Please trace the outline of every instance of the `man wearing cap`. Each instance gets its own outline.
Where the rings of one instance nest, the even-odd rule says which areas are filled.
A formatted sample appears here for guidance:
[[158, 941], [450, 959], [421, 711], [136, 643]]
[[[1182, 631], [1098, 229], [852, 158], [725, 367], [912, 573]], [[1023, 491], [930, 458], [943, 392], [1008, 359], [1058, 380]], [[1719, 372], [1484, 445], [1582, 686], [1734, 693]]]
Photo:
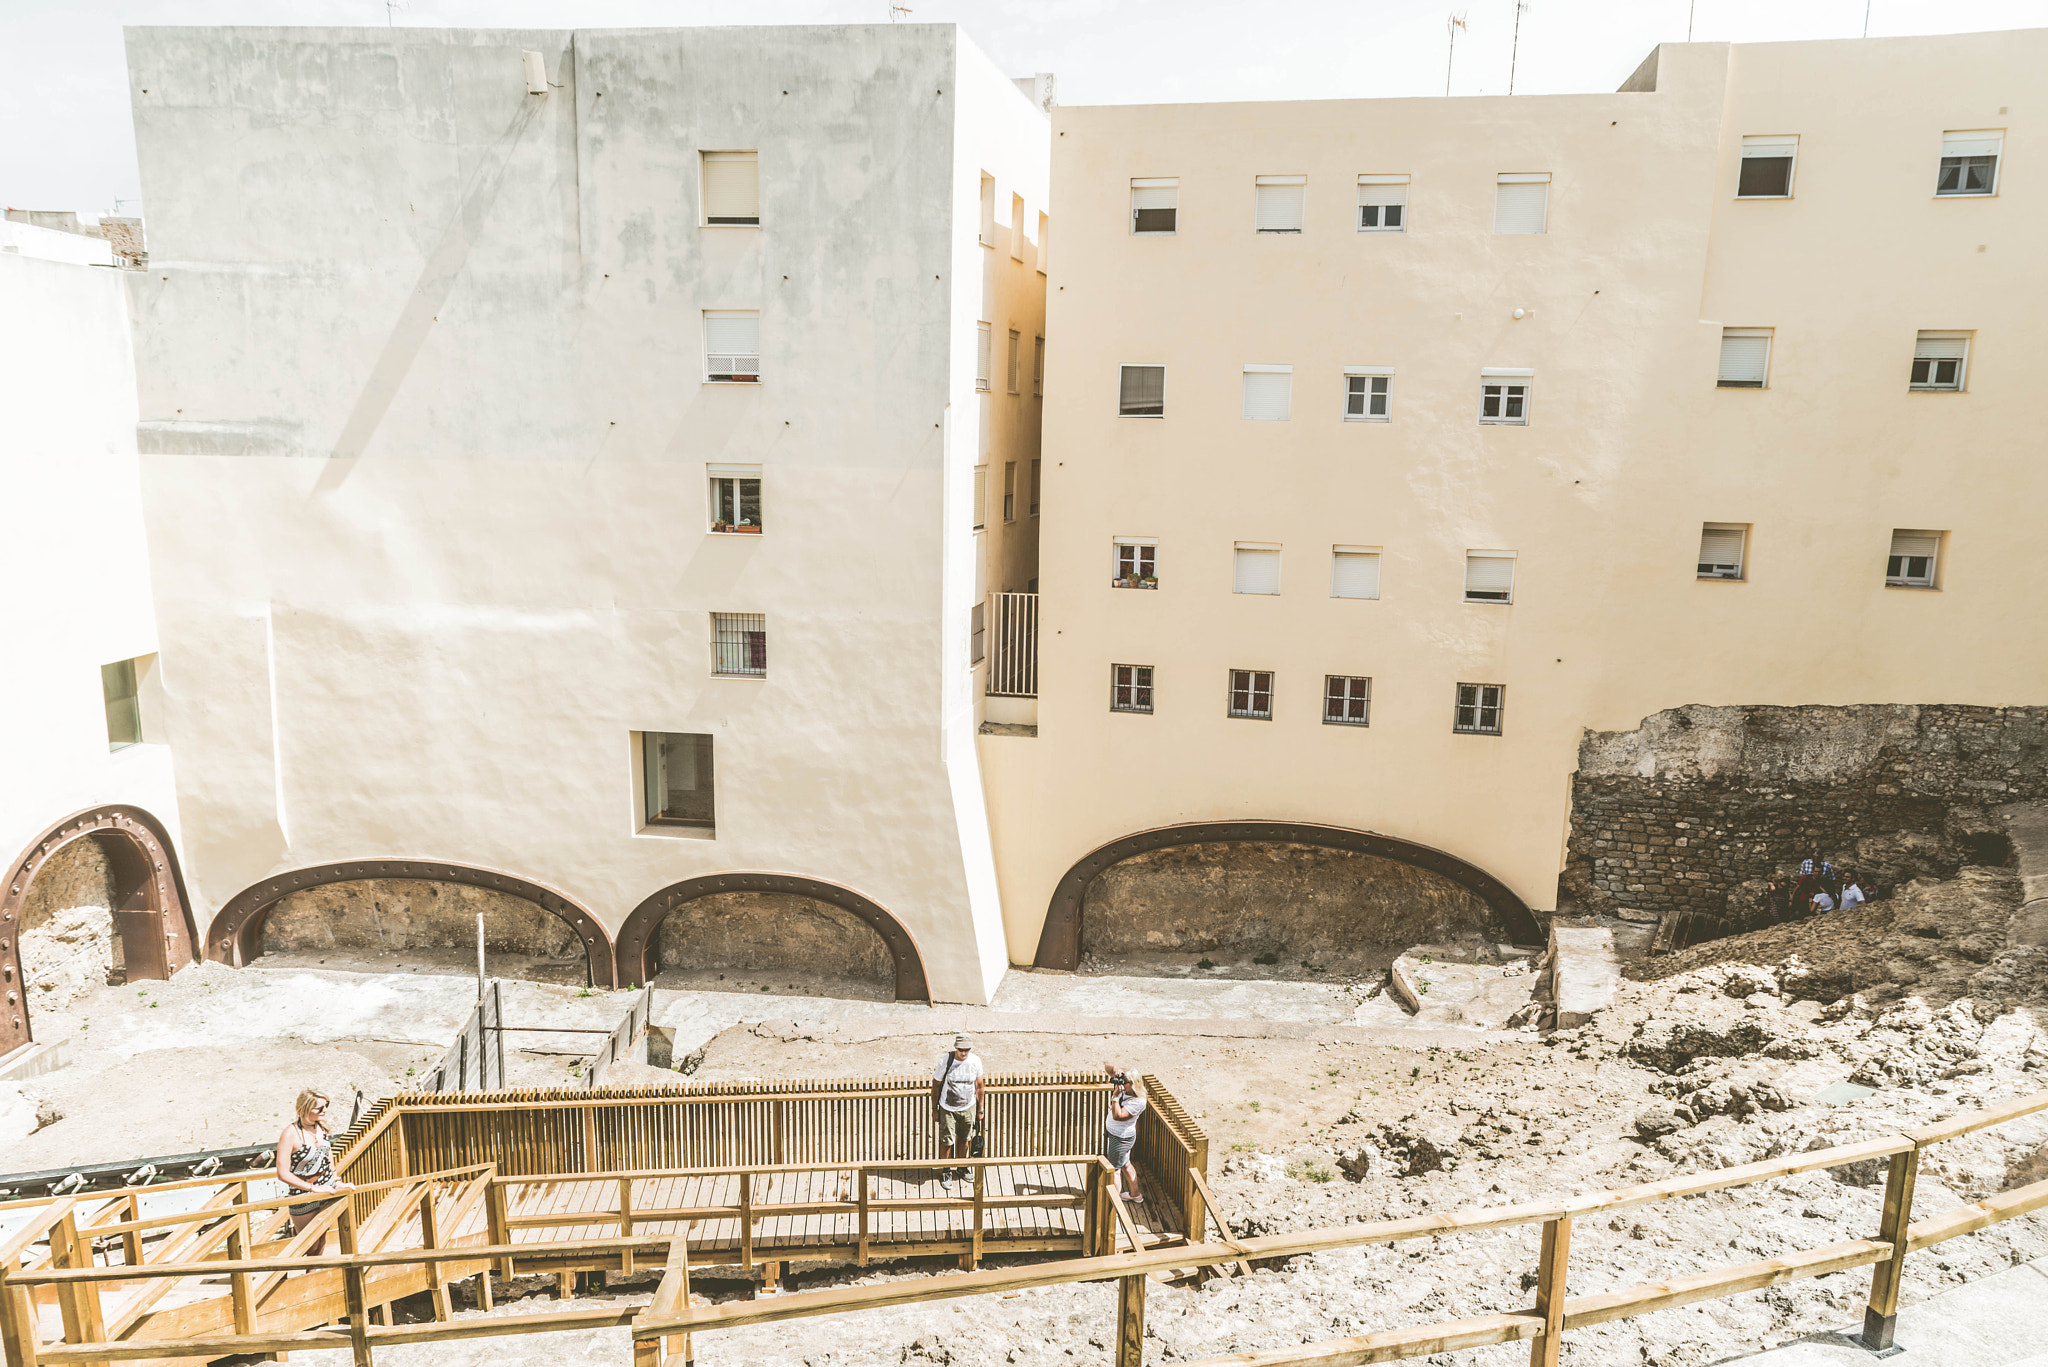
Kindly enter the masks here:
[[[971, 1136], [982, 1118], [983, 1062], [973, 1051], [971, 1038], [964, 1033], [956, 1035], [952, 1050], [941, 1057], [933, 1070], [932, 1096], [942, 1158], [969, 1158]], [[950, 1168], [941, 1171], [940, 1180], [946, 1182], [966, 1179], [966, 1168]]]

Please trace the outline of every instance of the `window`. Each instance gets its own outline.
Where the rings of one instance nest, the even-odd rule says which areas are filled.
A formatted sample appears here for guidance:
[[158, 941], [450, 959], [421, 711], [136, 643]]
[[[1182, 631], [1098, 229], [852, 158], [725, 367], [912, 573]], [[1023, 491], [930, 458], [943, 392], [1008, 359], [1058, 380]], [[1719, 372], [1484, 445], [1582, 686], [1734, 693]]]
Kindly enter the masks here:
[[1932, 588], [1936, 586], [1937, 557], [1942, 535], [1939, 531], [1896, 530], [1892, 535], [1887, 565], [1885, 583], [1890, 586]]
[[1040, 515], [1042, 480], [1042, 460], [1034, 458], [1030, 465], [1029, 514], [1034, 517]]
[[713, 673], [719, 675], [761, 677], [766, 674], [766, 647], [765, 616], [758, 614], [736, 614], [714, 613], [712, 617], [713, 631]]
[[1460, 683], [1456, 686], [1456, 705], [1454, 715], [1454, 731], [1459, 733], [1493, 735], [1502, 735], [1502, 718], [1504, 699], [1504, 685]]
[[1248, 365], [1244, 368], [1242, 416], [1245, 420], [1285, 421], [1289, 419], [1291, 407], [1291, 365]]
[[1112, 711], [1150, 714], [1153, 710], [1153, 666], [1113, 664], [1112, 669], [1112, 693], [1110, 707]]
[[1174, 234], [1177, 230], [1177, 212], [1178, 178], [1135, 179], [1131, 179], [1132, 234]]
[[1230, 675], [1230, 687], [1228, 715], [1237, 718], [1268, 720], [1272, 719], [1273, 673], [1265, 671], [1231, 670]]
[[1338, 546], [1333, 548], [1331, 594], [1332, 598], [1377, 599], [1380, 595], [1380, 550], [1376, 548]]
[[1020, 375], [1021, 337], [1017, 331], [1012, 330], [1008, 332], [1007, 387], [1008, 394], [1016, 395], [1020, 393]]
[[1922, 332], [1917, 335], [1910, 384], [1912, 390], [1960, 392], [1964, 387], [1966, 363], [1970, 337], [1968, 333]]
[[674, 826], [710, 829], [714, 827], [713, 735], [645, 732], [642, 737], [645, 790], [644, 822], [651, 826]]
[[1766, 328], [1723, 328], [1717, 383], [1718, 388], [1763, 388], [1766, 382], [1773, 330]]
[[972, 607], [970, 613], [970, 664], [979, 664], [985, 657], [985, 602], [977, 602]]
[[989, 392], [992, 369], [992, 328], [989, 322], [977, 322], [977, 343], [975, 387], [978, 392]]
[[2002, 131], [1994, 130], [1944, 132], [1936, 192], [1937, 196], [1991, 195], [1996, 192], [1998, 163], [2002, 148]]
[[981, 245], [994, 247], [995, 209], [995, 179], [985, 173], [980, 177], [979, 202], [980, 219], [979, 240]]
[[707, 151], [702, 154], [702, 176], [704, 224], [716, 226], [759, 226], [759, 197], [758, 154], [754, 151]]
[[761, 467], [757, 465], [714, 465], [708, 467], [710, 490], [711, 531], [717, 533], [739, 533], [758, 534], [762, 531], [761, 495]]
[[1743, 580], [1744, 553], [1747, 527], [1741, 524], [1703, 523], [1697, 566], [1697, 577], [1702, 579]]
[[1550, 177], [1548, 173], [1497, 175], [1495, 234], [1542, 234], [1546, 232], [1547, 214], [1547, 194]]
[[709, 382], [755, 383], [760, 377], [759, 312], [706, 310], [703, 314], [707, 364], [706, 377]]
[[1408, 175], [1361, 175], [1358, 180], [1359, 232], [1405, 232], [1405, 211], [1407, 203], [1409, 179]]
[[1003, 484], [1003, 520], [1006, 524], [1016, 521], [1016, 480], [1017, 462], [1005, 462]]
[[1280, 591], [1280, 564], [1281, 550], [1279, 546], [1260, 543], [1235, 543], [1234, 554], [1233, 593], [1277, 596]]
[[1363, 677], [1326, 676], [1324, 724], [1369, 726], [1370, 690], [1371, 679]]
[[1013, 194], [1011, 204], [1010, 233], [1010, 253], [1013, 259], [1020, 262], [1023, 260], [1023, 249], [1025, 242], [1025, 202], [1022, 196]]
[[1255, 182], [1255, 231], [1262, 233], [1299, 233], [1303, 229], [1306, 176], [1257, 176]]
[[1114, 544], [1113, 588], [1157, 589], [1156, 558], [1156, 541], [1149, 538], [1117, 538]]
[[1511, 551], [1467, 551], [1464, 600], [1468, 602], [1512, 603], [1515, 565], [1515, 553]]
[[1042, 397], [1045, 368], [1045, 337], [1039, 336], [1035, 338], [1033, 364], [1033, 387], [1032, 392], [1035, 397]]
[[1482, 402], [1479, 420], [1482, 424], [1526, 425], [1528, 420], [1528, 397], [1533, 371], [1482, 370]]
[[1164, 367], [1153, 365], [1122, 365], [1120, 372], [1119, 416], [1148, 417], [1163, 417], [1163, 387]]
[[972, 515], [973, 519], [972, 528], [975, 532], [984, 529], [987, 504], [987, 466], [974, 467], [972, 496], [973, 502]]
[[1049, 242], [1049, 216], [1041, 211], [1038, 215], [1038, 232], [1036, 256], [1036, 269], [1039, 274], [1045, 274], [1047, 270]]
[[117, 750], [142, 742], [136, 660], [129, 659], [102, 666], [103, 697], [109, 750]]
[[1345, 401], [1344, 416], [1347, 421], [1389, 421], [1390, 386], [1393, 372], [1391, 368], [1365, 367], [1347, 367], [1345, 373]]
[[1771, 198], [1790, 197], [1798, 140], [1797, 136], [1757, 136], [1742, 138], [1737, 198]]

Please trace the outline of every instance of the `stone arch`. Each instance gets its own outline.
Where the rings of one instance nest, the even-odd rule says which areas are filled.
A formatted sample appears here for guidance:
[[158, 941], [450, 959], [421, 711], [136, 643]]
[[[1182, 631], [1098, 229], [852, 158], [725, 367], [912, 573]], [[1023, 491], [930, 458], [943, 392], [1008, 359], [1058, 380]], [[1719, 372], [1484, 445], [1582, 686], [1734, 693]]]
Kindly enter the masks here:
[[924, 964], [914, 937], [896, 917], [871, 899], [840, 885], [795, 875], [737, 872], [695, 877], [667, 886], [646, 898], [628, 916], [617, 938], [617, 958], [622, 971], [637, 972], [643, 984], [659, 969], [655, 961], [656, 933], [663, 920], [676, 908], [691, 900], [725, 892], [759, 892], [791, 894], [822, 902], [852, 914], [879, 933], [893, 964], [897, 1000], [931, 1000]]
[[1082, 910], [1088, 886], [1104, 871], [1134, 856], [1180, 846], [1220, 843], [1249, 843], [1302, 845], [1367, 854], [1433, 872], [1475, 895], [1486, 905], [1498, 930], [1515, 943], [1539, 943], [1542, 935], [1528, 906], [1501, 881], [1472, 864], [1434, 848], [1369, 832], [1310, 823], [1232, 820], [1161, 827], [1127, 836], [1097, 848], [1075, 863], [1059, 881], [1052, 896], [1034, 960], [1035, 967], [1071, 970], [1079, 966], [1082, 947]]
[[0, 1055], [31, 1040], [27, 991], [19, 949], [24, 909], [37, 876], [53, 856], [79, 840], [90, 839], [100, 847], [108, 862], [114, 894], [114, 924], [130, 978], [161, 980], [196, 959], [197, 933], [176, 853], [166, 828], [150, 812], [123, 803], [77, 812], [47, 829], [15, 857], [0, 893], [0, 1012]]
[[593, 986], [612, 987], [617, 985], [612, 943], [602, 924], [588, 910], [552, 889], [497, 870], [449, 863], [411, 860], [365, 860], [319, 865], [275, 875], [236, 894], [216, 913], [208, 929], [205, 951], [207, 959], [238, 967], [263, 953], [263, 924], [278, 902], [291, 893], [338, 883], [373, 880], [401, 880], [451, 883], [504, 893], [530, 901], [569, 924], [581, 942], [586, 956], [587, 980]]

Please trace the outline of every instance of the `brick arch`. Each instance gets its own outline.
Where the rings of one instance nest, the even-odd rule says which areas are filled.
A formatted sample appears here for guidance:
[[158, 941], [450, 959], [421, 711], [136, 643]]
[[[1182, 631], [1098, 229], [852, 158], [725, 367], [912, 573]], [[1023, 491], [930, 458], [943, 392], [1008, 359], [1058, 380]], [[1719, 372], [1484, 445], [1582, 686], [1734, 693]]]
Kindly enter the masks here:
[[234, 895], [213, 918], [208, 930], [205, 951], [209, 960], [238, 967], [263, 953], [263, 927], [269, 913], [279, 900], [291, 893], [338, 883], [382, 879], [452, 883], [503, 892], [530, 901], [568, 923], [575, 930], [585, 949], [588, 981], [592, 986], [615, 987], [616, 975], [611, 939], [598, 919], [582, 906], [552, 889], [494, 869], [449, 863], [412, 860], [363, 860], [319, 865], [274, 875]]
[[1369, 854], [1431, 871], [1470, 891], [1484, 901], [1501, 926], [1518, 943], [1538, 943], [1543, 937], [1528, 906], [1502, 882], [1471, 863], [1431, 847], [1369, 832], [1310, 823], [1247, 821], [1223, 821], [1161, 827], [1127, 836], [1099, 847], [1075, 863], [1059, 881], [1051, 899], [1034, 960], [1035, 967], [1073, 970], [1079, 965], [1082, 938], [1082, 907], [1088, 885], [1109, 867], [1141, 853], [1178, 846], [1227, 842], [1297, 844]]
[[197, 932], [175, 850], [165, 826], [149, 812], [139, 807], [118, 804], [77, 812], [46, 829], [13, 860], [0, 893], [0, 1009], [0, 1056], [32, 1039], [19, 946], [22, 912], [36, 876], [52, 856], [80, 839], [93, 839], [107, 854], [116, 886], [114, 918], [130, 978], [161, 981], [196, 959]]
[[692, 878], [667, 886], [642, 901], [628, 916], [617, 937], [617, 961], [622, 972], [638, 971], [638, 982], [646, 983], [659, 967], [653, 962], [656, 930], [671, 911], [689, 901], [715, 893], [741, 891], [786, 893], [807, 897], [849, 912], [878, 932], [889, 952], [894, 966], [896, 999], [930, 1001], [930, 992], [921, 953], [910, 930], [880, 904], [844, 886], [801, 876], [769, 873], [733, 872]]

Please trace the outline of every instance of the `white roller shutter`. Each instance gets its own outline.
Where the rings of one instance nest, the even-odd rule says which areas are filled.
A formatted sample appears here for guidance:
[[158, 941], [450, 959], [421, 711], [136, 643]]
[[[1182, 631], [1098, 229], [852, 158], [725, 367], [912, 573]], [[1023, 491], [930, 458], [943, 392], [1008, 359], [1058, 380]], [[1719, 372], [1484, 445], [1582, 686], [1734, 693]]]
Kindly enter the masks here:
[[1711, 527], [1703, 527], [1698, 559], [1699, 575], [1706, 577], [1740, 578], [1744, 544], [1744, 531], [1738, 528]]
[[748, 152], [707, 152], [703, 154], [704, 210], [706, 223], [753, 224], [759, 221], [758, 172], [758, 153]]
[[991, 324], [980, 321], [977, 325], [976, 387], [977, 391], [988, 391], [992, 367], [992, 333]]
[[[1466, 594], [1511, 595], [1514, 579], [1515, 559], [1512, 555], [1468, 553], [1465, 582]], [[1489, 599], [1486, 601], [1506, 601]]]
[[1262, 232], [1299, 232], [1303, 229], [1306, 178], [1301, 176], [1258, 176], [1255, 185], [1256, 230]]
[[1248, 370], [1244, 374], [1242, 417], [1247, 420], [1289, 420], [1291, 408], [1291, 372], [1282, 370]]
[[1894, 532], [1891, 543], [1890, 557], [1916, 557], [1931, 558], [1936, 555], [1939, 544], [1939, 536], [1930, 534], [1905, 532]]
[[1718, 383], [1732, 387], [1762, 387], [1766, 379], [1772, 334], [1768, 329], [1731, 329], [1723, 331], [1718, 377]]
[[2002, 133], [1995, 131], [1944, 132], [1941, 155], [1947, 157], [1998, 156], [2002, 147]]
[[1966, 335], [1943, 335], [1922, 333], [1916, 338], [1915, 359], [1963, 359], [1966, 355], [1968, 339]]
[[712, 375], [741, 375], [755, 378], [759, 372], [759, 313], [751, 311], [705, 311], [704, 320], [708, 373]]
[[1378, 552], [1346, 551], [1333, 551], [1332, 587], [1331, 596], [1336, 598], [1377, 599], [1380, 595], [1380, 556]]
[[1249, 548], [1240, 546], [1235, 549], [1233, 593], [1277, 595], [1279, 591], [1280, 551], [1276, 549]]
[[1541, 234], [1546, 232], [1548, 175], [1501, 175], [1497, 182], [1495, 233], [1500, 234]]

